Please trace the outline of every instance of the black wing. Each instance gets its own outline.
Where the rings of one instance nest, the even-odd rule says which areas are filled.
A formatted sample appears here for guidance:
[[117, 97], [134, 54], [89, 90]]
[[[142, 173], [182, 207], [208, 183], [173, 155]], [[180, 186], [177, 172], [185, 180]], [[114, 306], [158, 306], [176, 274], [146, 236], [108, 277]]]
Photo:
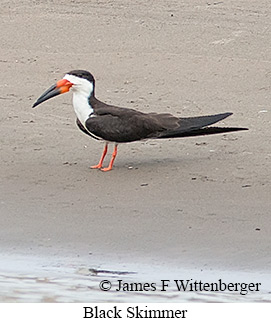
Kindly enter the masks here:
[[90, 99], [90, 103], [94, 109], [95, 114], [86, 121], [86, 127], [90, 133], [107, 141], [120, 142], [128, 142], [151, 138], [171, 138], [191, 136], [220, 133], [232, 131], [246, 130], [246, 128], [223, 128], [215, 127], [211, 129], [207, 127], [226, 118], [233, 113], [227, 113], [205, 116], [183, 118], [179, 118], [167, 113], [160, 114], [154, 113], [144, 113], [131, 109], [122, 108], [108, 105], [94, 98]]
[[90, 133], [95, 136], [100, 137], [107, 141], [116, 142], [130, 142], [152, 137], [157, 133], [165, 130], [165, 129], [156, 118], [153, 117], [135, 110], [115, 107], [108, 106], [108, 107], [99, 108], [94, 115], [87, 119], [86, 123], [86, 127]]

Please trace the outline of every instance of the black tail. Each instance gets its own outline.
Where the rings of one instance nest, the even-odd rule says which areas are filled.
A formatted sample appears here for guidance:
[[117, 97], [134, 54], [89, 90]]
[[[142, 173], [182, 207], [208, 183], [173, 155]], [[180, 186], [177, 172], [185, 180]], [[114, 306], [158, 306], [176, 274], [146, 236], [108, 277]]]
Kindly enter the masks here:
[[195, 136], [208, 135], [222, 133], [238, 131], [244, 130], [248, 130], [247, 128], [233, 127], [207, 127], [228, 117], [233, 113], [224, 113], [222, 114], [187, 118], [180, 118], [179, 123], [180, 127], [176, 128], [173, 130], [169, 130], [162, 133], [158, 138], [173, 138], [184, 137]]
[[224, 127], [206, 127], [208, 128], [204, 128], [190, 131], [186, 132], [178, 133], [171, 135], [166, 135], [158, 137], [160, 138], [171, 138], [186, 137], [199, 136], [217, 134], [222, 133], [233, 132], [237, 131], [248, 130], [248, 128], [242, 128], [228, 127], [222, 128]]

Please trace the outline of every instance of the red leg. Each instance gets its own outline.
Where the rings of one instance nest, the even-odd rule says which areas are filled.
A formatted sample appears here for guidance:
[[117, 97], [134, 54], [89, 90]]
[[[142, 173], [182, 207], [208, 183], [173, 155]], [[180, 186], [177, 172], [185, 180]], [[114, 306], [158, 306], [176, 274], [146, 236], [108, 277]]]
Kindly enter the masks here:
[[105, 172], [108, 171], [112, 170], [113, 164], [117, 154], [117, 146], [119, 145], [115, 144], [114, 150], [112, 154], [112, 158], [111, 159], [108, 167], [106, 168], [102, 168], [101, 170]]
[[107, 153], [108, 145], [108, 143], [106, 143], [104, 147], [104, 149], [100, 160], [98, 164], [90, 167], [93, 169], [97, 169], [98, 167], [98, 169], [102, 168], [103, 161]]

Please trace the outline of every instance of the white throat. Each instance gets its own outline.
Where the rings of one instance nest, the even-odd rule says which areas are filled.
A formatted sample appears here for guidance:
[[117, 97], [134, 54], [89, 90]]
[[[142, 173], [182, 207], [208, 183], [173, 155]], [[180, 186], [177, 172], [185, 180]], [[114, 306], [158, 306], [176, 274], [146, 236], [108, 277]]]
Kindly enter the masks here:
[[73, 75], [67, 74], [63, 77], [74, 84], [71, 88], [71, 89], [73, 93], [73, 106], [77, 117], [83, 126], [85, 127], [85, 123], [86, 121], [94, 111], [89, 102], [89, 98], [93, 91], [93, 83], [92, 83], [87, 80]]

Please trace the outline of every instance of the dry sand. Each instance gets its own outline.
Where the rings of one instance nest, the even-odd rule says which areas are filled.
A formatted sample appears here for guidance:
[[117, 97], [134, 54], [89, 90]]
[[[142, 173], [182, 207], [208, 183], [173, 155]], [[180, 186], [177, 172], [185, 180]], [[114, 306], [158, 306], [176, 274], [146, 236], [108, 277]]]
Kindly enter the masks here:
[[[255, 2], [251, 0], [214, 2], [190, 1], [52, 1], [48, 2], [23, 0], [19, 2], [2, 1], [0, 19], [1, 41], [0, 55], [1, 81], [0, 174], [1, 178], [0, 207], [1, 252], [11, 255], [52, 256], [85, 259], [91, 264], [106, 268], [113, 264], [123, 267], [127, 264], [142, 263], [154, 268], [162, 264], [175, 268], [209, 269], [268, 272], [271, 266], [270, 241], [271, 152], [270, 148], [271, 94], [270, 1]], [[87, 69], [96, 76], [96, 96], [103, 101], [144, 111], [168, 112], [182, 116], [204, 115], [232, 111], [233, 115], [220, 125], [248, 127], [250, 131], [204, 137], [134, 143], [120, 146], [113, 171], [106, 173], [88, 168], [99, 160], [103, 145], [77, 130], [70, 94], [55, 98], [32, 110], [31, 106], [40, 94], [68, 71], [76, 68]]]

